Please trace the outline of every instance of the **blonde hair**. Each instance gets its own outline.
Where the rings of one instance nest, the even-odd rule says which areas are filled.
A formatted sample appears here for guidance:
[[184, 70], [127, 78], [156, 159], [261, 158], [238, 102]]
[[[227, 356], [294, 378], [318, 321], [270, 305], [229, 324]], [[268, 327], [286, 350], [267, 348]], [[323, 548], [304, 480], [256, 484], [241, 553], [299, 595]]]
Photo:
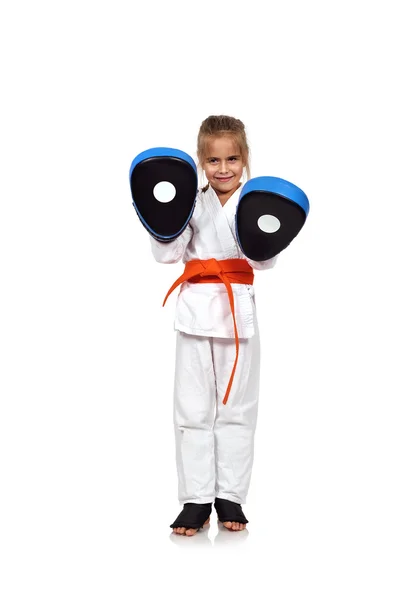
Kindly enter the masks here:
[[[199, 168], [202, 169], [202, 165], [207, 156], [207, 145], [211, 138], [226, 136], [231, 137], [240, 149], [242, 160], [245, 165], [247, 179], [250, 179], [250, 152], [246, 134], [245, 127], [242, 121], [233, 117], [224, 115], [215, 116], [211, 115], [203, 121], [200, 127], [197, 140], [197, 155], [199, 163]], [[209, 187], [209, 183], [203, 189], [204, 192]]]

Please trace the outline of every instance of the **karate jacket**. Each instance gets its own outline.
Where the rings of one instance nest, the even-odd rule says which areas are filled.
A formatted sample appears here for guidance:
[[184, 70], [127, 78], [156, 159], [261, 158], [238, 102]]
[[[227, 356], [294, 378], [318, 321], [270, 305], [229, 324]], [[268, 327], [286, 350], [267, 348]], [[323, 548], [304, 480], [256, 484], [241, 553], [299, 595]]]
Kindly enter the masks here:
[[[178, 263], [181, 259], [183, 263], [195, 259], [206, 260], [212, 258], [219, 260], [237, 258], [245, 259], [254, 269], [263, 270], [272, 268], [276, 262], [276, 257], [261, 262], [249, 260], [242, 252], [238, 245], [235, 229], [235, 214], [242, 186], [239, 187], [223, 206], [214, 190], [209, 186], [206, 191], [198, 190], [194, 212], [188, 225], [181, 235], [173, 241], [167, 243], [159, 242], [150, 236], [152, 254], [157, 262], [167, 264]], [[174, 329], [190, 334], [209, 337], [234, 338], [234, 329], [232, 315], [226, 288], [222, 283], [195, 283], [185, 282], [181, 286], [177, 299]], [[235, 302], [235, 312], [239, 338], [251, 338], [255, 333], [255, 293], [253, 285], [231, 283]]]

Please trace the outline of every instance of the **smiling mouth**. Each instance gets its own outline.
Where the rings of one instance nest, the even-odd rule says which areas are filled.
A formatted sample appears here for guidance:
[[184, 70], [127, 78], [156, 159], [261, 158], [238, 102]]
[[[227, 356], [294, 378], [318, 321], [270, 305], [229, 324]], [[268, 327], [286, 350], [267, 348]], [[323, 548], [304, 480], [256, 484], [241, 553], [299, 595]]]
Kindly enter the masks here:
[[217, 180], [221, 182], [226, 182], [232, 179], [233, 176], [228, 176], [230, 177], [216, 177]]

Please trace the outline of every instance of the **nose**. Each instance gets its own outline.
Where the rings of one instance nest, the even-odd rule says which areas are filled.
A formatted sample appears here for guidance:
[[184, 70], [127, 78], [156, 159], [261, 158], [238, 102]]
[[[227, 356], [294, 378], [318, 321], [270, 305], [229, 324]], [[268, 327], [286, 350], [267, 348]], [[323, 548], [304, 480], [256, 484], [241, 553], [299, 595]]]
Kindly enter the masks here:
[[219, 172], [222, 173], [227, 173], [228, 169], [226, 160], [224, 160], [220, 162]]

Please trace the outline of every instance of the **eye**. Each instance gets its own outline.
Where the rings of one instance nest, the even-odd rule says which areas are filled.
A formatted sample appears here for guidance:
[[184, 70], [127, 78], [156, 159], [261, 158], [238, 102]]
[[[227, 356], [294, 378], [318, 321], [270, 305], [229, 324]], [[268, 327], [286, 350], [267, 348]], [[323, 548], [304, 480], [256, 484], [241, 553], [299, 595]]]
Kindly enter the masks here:
[[217, 160], [216, 158], [210, 158], [209, 160], [208, 158], [208, 162], [211, 164], [213, 164], [218, 161]]

